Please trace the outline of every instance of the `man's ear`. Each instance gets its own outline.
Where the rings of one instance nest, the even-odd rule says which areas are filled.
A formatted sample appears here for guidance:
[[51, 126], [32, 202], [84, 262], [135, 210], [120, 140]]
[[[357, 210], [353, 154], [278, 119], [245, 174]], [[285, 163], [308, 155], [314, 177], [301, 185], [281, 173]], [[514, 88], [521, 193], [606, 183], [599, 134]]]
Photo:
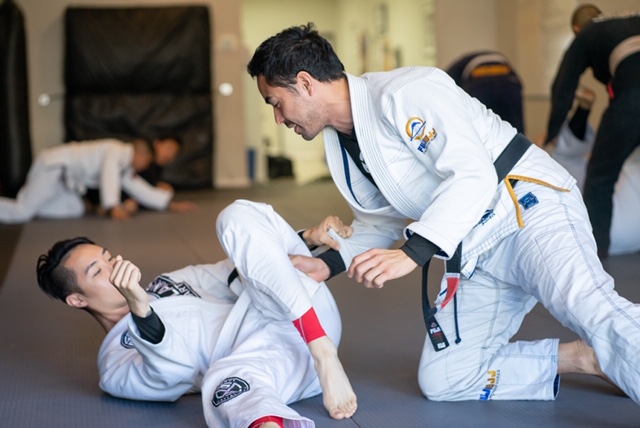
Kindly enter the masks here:
[[313, 78], [308, 72], [304, 71], [299, 71], [296, 77], [297, 80], [307, 93], [308, 95], [312, 95], [314, 91], [314, 84], [315, 80]]
[[75, 308], [82, 309], [86, 307], [88, 303], [87, 302], [85, 298], [82, 294], [75, 292], [68, 295], [65, 300], [67, 304], [68, 305]]

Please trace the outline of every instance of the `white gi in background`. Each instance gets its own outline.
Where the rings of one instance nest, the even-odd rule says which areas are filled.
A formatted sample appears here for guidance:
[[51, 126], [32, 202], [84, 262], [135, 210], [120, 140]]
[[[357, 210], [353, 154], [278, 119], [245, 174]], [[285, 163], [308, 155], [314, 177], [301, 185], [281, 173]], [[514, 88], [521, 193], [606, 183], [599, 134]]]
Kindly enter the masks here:
[[125, 191], [144, 206], [157, 210], [167, 209], [173, 195], [172, 191], [154, 187], [136, 173], [131, 166], [134, 152], [133, 145], [116, 139], [102, 139], [84, 142], [72, 142], [47, 148], [37, 156], [28, 173], [26, 182], [17, 195], [16, 200], [0, 197], [0, 223], [18, 223], [25, 222], [36, 216], [47, 218], [72, 218], [81, 217], [85, 210], [82, 198], [88, 188], [100, 188], [101, 206], [106, 209], [112, 208], [120, 203], [121, 190]]
[[[558, 339], [509, 343], [510, 338], [517, 332], [525, 315], [540, 301], [561, 323], [579, 334], [596, 351], [602, 370], [634, 400], [640, 403], [640, 308], [615, 293], [613, 279], [605, 272], [599, 260], [586, 209], [573, 177], [544, 151], [532, 145], [509, 173], [519, 180], [515, 188], [517, 204], [511, 199], [504, 181], [499, 184], [493, 162], [516, 134], [516, 130], [457, 87], [445, 73], [435, 68], [414, 67], [356, 77], [347, 73], [354, 125], [363, 160], [378, 187], [368, 181], [341, 148], [336, 130], [328, 126], [324, 132], [326, 154], [333, 179], [355, 214], [353, 237], [341, 241], [341, 254], [347, 267], [353, 257], [371, 248], [389, 248], [395, 239], [417, 233], [435, 244], [451, 257], [459, 242], [463, 241], [462, 274], [458, 291], [458, 320], [462, 342], [455, 344], [454, 302], [435, 315], [451, 345], [436, 353], [428, 337], [425, 342], [419, 370], [419, 383], [424, 394], [432, 400], [553, 400], [557, 385]], [[531, 178], [571, 191], [564, 192], [539, 184], [524, 181]], [[517, 226], [516, 204], [523, 215], [524, 228]], [[444, 298], [447, 281], [443, 278], [439, 302]]]
[[[609, 251], [610, 255], [628, 254], [640, 251], [640, 201], [640, 148], [638, 148], [626, 159], [614, 189], [612, 219], [610, 234], [611, 241]], [[585, 179], [587, 162], [595, 140], [595, 134], [592, 128], [588, 126], [583, 141], [577, 138], [565, 123], [561, 129], [555, 146], [551, 152], [551, 156], [569, 171], [576, 179], [581, 190]]]
[[298, 318], [313, 306], [327, 334], [338, 345], [341, 333], [341, 321], [336, 303], [325, 284], [316, 282], [294, 268], [287, 254], [311, 254], [297, 234], [269, 205], [239, 200], [223, 210], [218, 219], [218, 233], [224, 249], [236, 265], [240, 277], [227, 286], [227, 281], [235, 266], [230, 259], [213, 264], [190, 266], [158, 277], [147, 288], [149, 293], [160, 298], [151, 300], [151, 304], [167, 329], [161, 342], [154, 345], [142, 339], [130, 314], [122, 319], [107, 335], [99, 351], [100, 387], [111, 395], [137, 400], [172, 401], [187, 393], [201, 391], [205, 418], [209, 427], [246, 428], [255, 420], [268, 415], [284, 417], [286, 427], [311, 428], [316, 425], [286, 405], [322, 392], [308, 347], [291, 321]]

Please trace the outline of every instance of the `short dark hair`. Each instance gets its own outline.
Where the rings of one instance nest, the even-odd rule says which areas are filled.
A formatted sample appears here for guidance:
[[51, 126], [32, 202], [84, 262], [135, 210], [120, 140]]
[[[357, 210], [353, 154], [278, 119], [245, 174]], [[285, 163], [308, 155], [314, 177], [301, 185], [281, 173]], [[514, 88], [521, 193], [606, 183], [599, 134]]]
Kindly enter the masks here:
[[592, 4], [588, 3], [589, 4], [584, 4], [577, 7], [572, 14], [571, 23], [572, 26], [577, 26], [580, 30], [592, 22], [594, 18], [602, 13], [600, 9], [596, 6]]
[[65, 302], [68, 295], [75, 292], [82, 293], [82, 291], [78, 285], [76, 276], [74, 272], [64, 267], [64, 263], [68, 258], [72, 250], [78, 246], [84, 244], [94, 244], [94, 242], [84, 236], [71, 239], [63, 240], [55, 243], [47, 253], [39, 256], [37, 264], [37, 278], [39, 287], [50, 297]]
[[312, 22], [306, 25], [290, 27], [264, 41], [256, 50], [247, 67], [248, 73], [254, 78], [260, 75], [264, 76], [267, 83], [272, 86], [286, 87], [295, 83], [297, 74], [301, 71], [305, 71], [321, 82], [329, 82], [344, 78], [344, 67], [328, 41], [320, 35]]

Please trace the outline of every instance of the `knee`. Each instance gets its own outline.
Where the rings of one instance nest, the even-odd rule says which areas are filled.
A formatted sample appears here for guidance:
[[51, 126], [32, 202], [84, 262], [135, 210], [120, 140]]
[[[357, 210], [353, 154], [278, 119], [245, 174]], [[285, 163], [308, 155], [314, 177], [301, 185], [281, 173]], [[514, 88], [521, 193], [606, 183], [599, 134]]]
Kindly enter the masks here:
[[450, 390], [443, 376], [433, 376], [431, 372], [426, 374], [421, 372], [419, 376], [419, 386], [422, 393], [426, 398], [432, 401], [448, 401], [448, 394]]
[[[477, 371], [473, 370], [467, 370], [459, 368], [453, 372], [447, 370], [446, 364], [436, 362], [429, 367], [421, 366], [419, 372], [419, 386], [424, 396], [432, 401], [456, 401], [477, 400], [481, 397], [476, 386], [475, 379], [477, 375]], [[463, 371], [468, 373], [463, 375]]]
[[216, 221], [216, 224], [219, 234], [228, 228], [236, 226], [238, 224], [243, 224], [242, 219], [251, 215], [250, 214], [252, 203], [249, 201], [239, 199], [233, 202], [223, 209], [219, 214]]

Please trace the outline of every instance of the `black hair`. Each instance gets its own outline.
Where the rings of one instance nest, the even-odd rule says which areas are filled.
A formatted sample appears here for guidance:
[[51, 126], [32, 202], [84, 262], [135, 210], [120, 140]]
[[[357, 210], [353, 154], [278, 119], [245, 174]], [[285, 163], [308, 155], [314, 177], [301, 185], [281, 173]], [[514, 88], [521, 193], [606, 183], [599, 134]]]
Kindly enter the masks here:
[[328, 40], [319, 35], [314, 24], [310, 22], [306, 25], [290, 27], [264, 41], [256, 50], [247, 67], [248, 73], [254, 78], [260, 75], [264, 76], [267, 83], [272, 86], [285, 87], [295, 84], [297, 74], [301, 71], [305, 71], [321, 82], [329, 82], [344, 78], [344, 66], [337, 56]]
[[55, 243], [47, 253], [39, 256], [37, 264], [37, 278], [39, 287], [50, 297], [65, 302], [68, 295], [74, 292], [83, 293], [78, 284], [74, 272], [64, 267], [64, 263], [68, 258], [72, 250], [78, 246], [84, 244], [94, 244], [94, 242], [85, 237], [78, 237], [71, 239], [63, 240]]
[[577, 7], [574, 11], [571, 18], [571, 26], [577, 26], [580, 30], [592, 22], [594, 18], [602, 13], [598, 7], [593, 4], [583, 4]]

